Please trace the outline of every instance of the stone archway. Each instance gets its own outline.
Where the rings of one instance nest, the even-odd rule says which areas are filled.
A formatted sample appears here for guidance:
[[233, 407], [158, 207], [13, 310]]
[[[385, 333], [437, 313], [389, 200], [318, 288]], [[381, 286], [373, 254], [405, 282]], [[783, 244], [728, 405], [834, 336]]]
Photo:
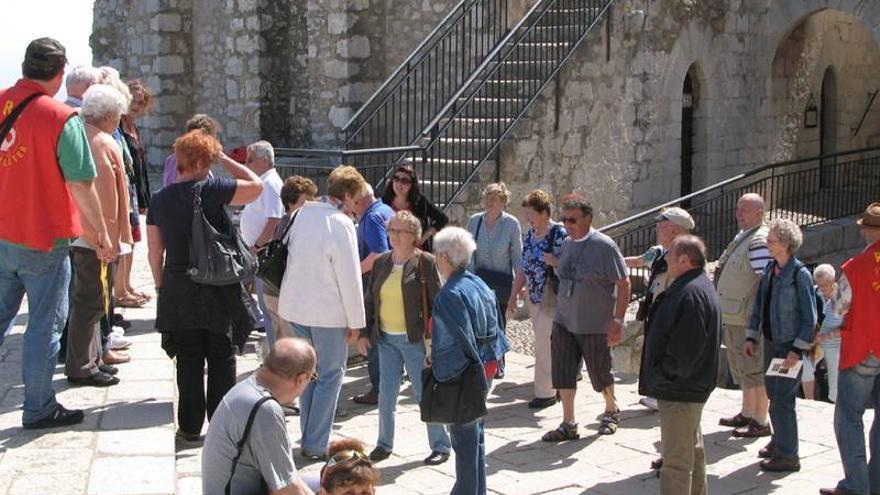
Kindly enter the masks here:
[[[814, 9], [795, 19], [792, 26], [780, 37], [770, 64], [768, 118], [771, 158], [779, 160], [816, 156], [823, 152], [840, 151], [864, 147], [880, 139], [880, 111], [874, 108], [857, 136], [853, 130], [867, 110], [868, 95], [880, 89], [880, 31], [869, 26], [871, 17], [866, 7], [858, 7], [864, 2], [843, 2], [840, 9]], [[817, 112], [812, 115], [810, 111], [815, 105]], [[828, 83], [832, 85], [830, 93], [827, 87]], [[823, 93], [826, 101], [822, 106]], [[848, 5], [851, 12], [844, 11]]]

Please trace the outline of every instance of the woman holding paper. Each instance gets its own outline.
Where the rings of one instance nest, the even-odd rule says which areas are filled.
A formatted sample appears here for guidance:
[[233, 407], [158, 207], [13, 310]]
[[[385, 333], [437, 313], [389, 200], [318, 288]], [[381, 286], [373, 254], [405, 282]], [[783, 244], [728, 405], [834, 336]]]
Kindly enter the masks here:
[[750, 357], [755, 351], [757, 340], [761, 334], [765, 338], [764, 355], [764, 366], [770, 368], [772, 360], [781, 360], [780, 372], [786, 369], [798, 369], [789, 376], [775, 376], [768, 374], [765, 378], [765, 384], [770, 404], [769, 410], [773, 431], [770, 443], [758, 453], [764, 459], [760, 464], [762, 471], [796, 471], [800, 469], [798, 450], [798, 432], [795, 406], [797, 391], [800, 385], [800, 362], [804, 354], [810, 350], [816, 321], [815, 294], [811, 275], [802, 262], [794, 256], [804, 240], [798, 225], [786, 219], [776, 219], [771, 223], [767, 237], [768, 248], [773, 259], [764, 270], [746, 334], [744, 353]]

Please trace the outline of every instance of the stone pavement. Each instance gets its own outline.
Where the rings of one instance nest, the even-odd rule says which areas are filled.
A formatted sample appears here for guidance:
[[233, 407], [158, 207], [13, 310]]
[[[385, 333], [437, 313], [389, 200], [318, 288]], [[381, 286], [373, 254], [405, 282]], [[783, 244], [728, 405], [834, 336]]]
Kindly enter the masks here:
[[[151, 330], [155, 307], [152, 303], [145, 308], [121, 310], [134, 327], [126, 333], [133, 338], [132, 362], [120, 366], [120, 385], [106, 389], [68, 387], [61, 366], [56, 369], [55, 384], [61, 404], [87, 409], [86, 422], [73, 428], [32, 432], [20, 429], [22, 327], [28, 317], [26, 305], [0, 352], [0, 494], [81, 494], [200, 494], [200, 445], [175, 444], [173, 407], [175, 398], [174, 367], [159, 346], [159, 336]], [[497, 382], [490, 396], [486, 430], [489, 469], [488, 488], [494, 494], [599, 494], [618, 495], [658, 493], [658, 482], [648, 465], [656, 456], [659, 439], [658, 416], [639, 407], [634, 376], [618, 375], [616, 391], [624, 410], [622, 427], [615, 436], [601, 437], [594, 433], [603, 401], [585, 382], [576, 404], [582, 439], [554, 446], [540, 441], [541, 433], [556, 426], [561, 419], [560, 405], [536, 413], [524, 405], [531, 397], [531, 357], [509, 354], [507, 379]], [[762, 474], [757, 467], [757, 451], [767, 441], [731, 439], [727, 430], [716, 425], [719, 417], [738, 411], [738, 392], [717, 390], [707, 404], [702, 423], [708, 456], [709, 494], [816, 493], [819, 486], [833, 486], [842, 473], [832, 428], [833, 407], [829, 404], [799, 401], [797, 406], [801, 435], [802, 471], [787, 476]], [[382, 474], [380, 494], [448, 494], [454, 479], [454, 461], [438, 467], [425, 467], [421, 461], [428, 453], [426, 434], [408, 385], [404, 387], [398, 410], [395, 455], [379, 464]], [[348, 372], [340, 403], [348, 415], [337, 419], [334, 435], [360, 438], [372, 449], [377, 435], [377, 409], [353, 404], [348, 398], [366, 389], [366, 369], [361, 364]], [[143, 243], [137, 246], [134, 285], [141, 290], [152, 290]], [[239, 378], [247, 376], [258, 364], [253, 351], [239, 359]], [[291, 417], [287, 427], [294, 441], [299, 440], [298, 421]], [[303, 472], [318, 471], [320, 464], [304, 465], [297, 455], [296, 461]]]

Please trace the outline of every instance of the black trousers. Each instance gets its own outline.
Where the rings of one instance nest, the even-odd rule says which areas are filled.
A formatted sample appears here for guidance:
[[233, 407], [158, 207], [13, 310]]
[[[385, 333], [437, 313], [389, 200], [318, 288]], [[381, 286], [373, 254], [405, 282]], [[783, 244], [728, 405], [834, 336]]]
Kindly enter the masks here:
[[[177, 384], [179, 393], [178, 422], [179, 427], [184, 433], [195, 434], [200, 433], [206, 414], [209, 421], [225, 394], [236, 382], [236, 362], [231, 340], [228, 336], [218, 332], [200, 329], [175, 331], [172, 335], [176, 349]], [[206, 395], [204, 373], [206, 362], [208, 371]]]

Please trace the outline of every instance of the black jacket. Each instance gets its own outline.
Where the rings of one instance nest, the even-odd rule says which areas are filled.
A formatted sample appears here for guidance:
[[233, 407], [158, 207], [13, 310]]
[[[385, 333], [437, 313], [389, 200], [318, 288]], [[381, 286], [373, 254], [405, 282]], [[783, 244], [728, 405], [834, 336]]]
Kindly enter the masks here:
[[718, 297], [714, 287], [702, 269], [695, 269], [685, 273], [673, 282], [654, 302], [646, 326], [642, 365], [640, 372], [640, 391], [656, 399], [681, 402], [705, 402], [715, 387], [719, 362], [719, 350], [721, 323]]

